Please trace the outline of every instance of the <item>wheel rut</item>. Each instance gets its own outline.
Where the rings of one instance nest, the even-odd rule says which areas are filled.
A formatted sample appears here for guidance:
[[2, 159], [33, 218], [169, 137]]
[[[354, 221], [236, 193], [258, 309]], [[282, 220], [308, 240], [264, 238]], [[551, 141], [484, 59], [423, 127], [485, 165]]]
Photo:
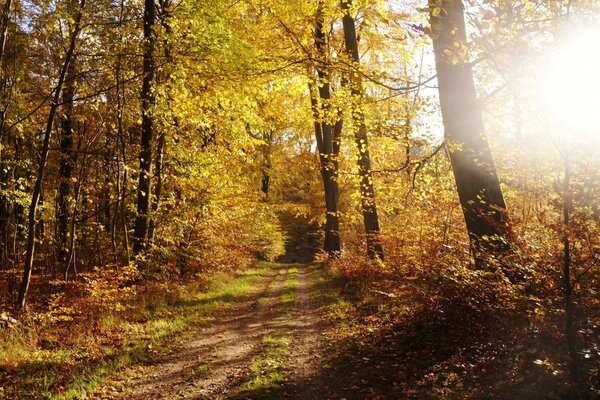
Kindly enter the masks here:
[[[304, 264], [282, 264], [269, 271], [254, 294], [218, 315], [214, 315], [213, 321], [179, 340], [169, 353], [156, 359], [152, 365], [146, 366], [127, 384], [122, 396], [111, 399], [187, 399], [203, 400], [287, 398], [311, 400], [323, 398], [323, 383], [319, 373], [322, 358], [320, 348], [324, 326], [316, 294], [320, 290], [316, 276], [316, 265]], [[242, 390], [243, 385], [255, 371], [251, 371], [252, 362], [259, 356], [266, 336], [276, 338], [284, 338], [288, 344], [283, 379], [279, 384], [276, 397], [274, 393]], [[287, 308], [284, 300], [287, 296], [293, 297], [294, 303]], [[295, 282], [288, 287], [287, 280]]]

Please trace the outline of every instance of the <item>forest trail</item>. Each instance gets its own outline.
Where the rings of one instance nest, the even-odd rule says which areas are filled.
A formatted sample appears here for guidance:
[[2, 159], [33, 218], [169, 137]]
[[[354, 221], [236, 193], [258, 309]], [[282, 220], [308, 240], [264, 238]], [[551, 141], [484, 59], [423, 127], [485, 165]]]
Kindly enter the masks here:
[[129, 383], [125, 384], [123, 398], [130, 399], [265, 399], [274, 398], [319, 399], [327, 396], [319, 392], [324, 386], [318, 382], [320, 360], [319, 351], [324, 324], [319, 308], [319, 297], [322, 293], [319, 264], [277, 264], [265, 274], [255, 293], [220, 315], [215, 315], [214, 321], [181, 340], [168, 354], [156, 360], [155, 364], [143, 368]]

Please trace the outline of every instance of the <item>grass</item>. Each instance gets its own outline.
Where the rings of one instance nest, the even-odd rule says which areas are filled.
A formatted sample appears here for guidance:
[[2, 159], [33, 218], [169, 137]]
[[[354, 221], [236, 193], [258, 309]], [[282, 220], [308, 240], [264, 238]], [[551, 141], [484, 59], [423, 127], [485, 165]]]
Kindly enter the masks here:
[[273, 337], [269, 335], [265, 335], [262, 340], [262, 345], [258, 355], [253, 360], [250, 368], [251, 372], [249, 379], [244, 382], [240, 387], [240, 391], [235, 398], [242, 399], [250, 397], [256, 397], [268, 399], [278, 399], [278, 392], [285, 379], [286, 360], [289, 344], [289, 339], [282, 337]]
[[179, 336], [191, 327], [209, 321], [215, 312], [232, 305], [252, 292], [256, 285], [274, 264], [262, 263], [256, 267], [236, 275], [222, 274], [215, 276], [207, 291], [199, 291], [198, 285], [190, 285], [183, 290], [150, 291], [131, 298], [136, 303], [126, 312], [108, 311], [96, 320], [94, 326], [76, 327], [81, 330], [76, 338], [68, 343], [61, 343], [62, 333], [70, 332], [69, 322], [42, 325], [37, 321], [25, 322], [21, 328], [0, 335], [0, 379], [1, 384], [0, 397], [8, 399], [81, 399], [102, 388], [112, 375], [128, 366], [147, 361], [161, 353], [175, 337]]
[[296, 303], [296, 296], [298, 285], [298, 270], [296, 267], [288, 268], [288, 273], [282, 287], [281, 302], [282, 309], [287, 313], [290, 314], [293, 310]]
[[[268, 285], [265, 291], [265, 293], [271, 292], [275, 287], [278, 283], [277, 275]], [[259, 298], [257, 302], [262, 305], [263, 304], [268, 300], [268, 297], [262, 296], [264, 297]], [[286, 272], [282, 267], [278, 272], [278, 276], [283, 276]]]

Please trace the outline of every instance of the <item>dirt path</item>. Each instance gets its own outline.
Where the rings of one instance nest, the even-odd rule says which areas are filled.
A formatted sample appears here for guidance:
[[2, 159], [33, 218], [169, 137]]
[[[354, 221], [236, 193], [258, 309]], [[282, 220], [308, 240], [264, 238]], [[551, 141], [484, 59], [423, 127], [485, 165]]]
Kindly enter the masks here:
[[[204, 399], [217, 400], [237, 398], [249, 399], [272, 398], [320, 399], [324, 397], [319, 379], [320, 356], [317, 350], [322, 336], [323, 326], [316, 295], [318, 290], [317, 267], [306, 264], [287, 265], [282, 264], [270, 271], [263, 281], [255, 295], [215, 318], [214, 322], [183, 340], [167, 355], [157, 360], [155, 364], [145, 368], [138, 377], [129, 383], [124, 398], [133, 399]], [[249, 390], [243, 386], [257, 371], [251, 368], [264, 347], [264, 338], [283, 338], [287, 346], [283, 364], [287, 366], [282, 371], [281, 392], [276, 395], [267, 390]]]

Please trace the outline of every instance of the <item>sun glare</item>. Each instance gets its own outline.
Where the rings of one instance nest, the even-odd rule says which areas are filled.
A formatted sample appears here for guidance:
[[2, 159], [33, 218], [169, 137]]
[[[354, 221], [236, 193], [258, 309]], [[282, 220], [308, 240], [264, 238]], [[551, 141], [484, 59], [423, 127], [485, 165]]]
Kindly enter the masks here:
[[550, 59], [544, 71], [542, 92], [543, 100], [549, 112], [552, 121], [559, 124], [571, 134], [577, 131], [581, 133], [593, 134], [600, 133], [600, 52], [598, 48], [600, 41], [600, 29], [572, 35], [571, 39], [558, 48]]

